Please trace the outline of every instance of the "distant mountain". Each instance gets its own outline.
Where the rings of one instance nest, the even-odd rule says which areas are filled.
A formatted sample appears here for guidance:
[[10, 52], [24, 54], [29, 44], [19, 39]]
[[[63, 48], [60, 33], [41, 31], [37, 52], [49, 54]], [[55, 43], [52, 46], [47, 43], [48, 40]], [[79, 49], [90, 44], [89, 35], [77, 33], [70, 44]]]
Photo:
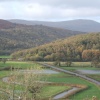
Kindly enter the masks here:
[[[14, 23], [11, 22], [6, 20], [0, 19], [0, 29], [5, 29], [18, 28], [27, 26], [28, 25]], [[31, 26], [31, 25], [30, 24], [30, 26]]]
[[0, 23], [1, 27], [0, 25], [0, 55], [7, 54], [9, 54], [15, 51], [28, 48], [34, 47], [47, 43], [51, 42], [58, 39], [62, 39], [63, 38], [73, 36], [71, 35], [81, 34], [82, 32], [68, 30], [64, 29], [49, 27], [41, 25], [24, 25], [16, 24], [3, 20], [1, 20]]
[[[16, 52], [12, 54], [12, 57], [15, 58], [23, 58], [24, 60], [41, 61], [52, 61], [56, 60], [61, 61], [59, 60], [66, 61], [71, 61], [69, 60], [76, 61], [82, 61], [82, 54], [84, 50], [93, 50], [91, 51], [95, 50], [95, 53], [90, 53], [90, 54], [87, 52], [88, 53], [90, 57], [97, 54], [97, 58], [100, 59], [100, 33], [93, 33], [89, 34], [83, 34], [69, 37], [69, 38], [58, 40], [44, 45], [29, 49]], [[99, 52], [99, 53], [97, 52], [98, 50]]]
[[4, 20], [0, 19], [0, 29], [7, 29], [16, 27], [17, 24], [9, 22], [9, 21]]
[[57, 22], [53, 22], [39, 21], [31, 21], [23, 20], [19, 20], [15, 19], [17, 20], [8, 20], [11, 22], [20, 24], [33, 25], [43, 25], [53, 27], [55, 27], [67, 29], [75, 31], [88, 32], [100, 32], [100, 23], [97, 22], [92, 20], [86, 20], [82, 19], [74, 20], [65, 21]]

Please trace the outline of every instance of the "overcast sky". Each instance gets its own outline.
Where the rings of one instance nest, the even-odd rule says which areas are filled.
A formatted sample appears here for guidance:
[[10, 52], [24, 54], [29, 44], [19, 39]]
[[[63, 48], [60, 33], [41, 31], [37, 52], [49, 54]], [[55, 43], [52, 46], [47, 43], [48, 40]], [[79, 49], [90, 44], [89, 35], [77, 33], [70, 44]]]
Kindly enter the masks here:
[[33, 20], [50, 21], [62, 21], [66, 20], [81, 19], [91, 19], [100, 22], [100, 0], [0, 0], [0, 19], [18, 19]]

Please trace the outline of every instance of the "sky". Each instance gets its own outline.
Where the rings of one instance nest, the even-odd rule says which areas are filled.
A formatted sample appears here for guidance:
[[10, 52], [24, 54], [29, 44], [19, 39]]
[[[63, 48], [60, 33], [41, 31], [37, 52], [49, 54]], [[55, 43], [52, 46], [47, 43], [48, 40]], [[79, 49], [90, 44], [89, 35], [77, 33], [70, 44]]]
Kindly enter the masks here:
[[0, 0], [0, 19], [16, 19], [31, 20], [48, 21], [63, 21], [67, 20], [82, 19], [87, 19], [94, 20], [100, 22], [100, 0]]

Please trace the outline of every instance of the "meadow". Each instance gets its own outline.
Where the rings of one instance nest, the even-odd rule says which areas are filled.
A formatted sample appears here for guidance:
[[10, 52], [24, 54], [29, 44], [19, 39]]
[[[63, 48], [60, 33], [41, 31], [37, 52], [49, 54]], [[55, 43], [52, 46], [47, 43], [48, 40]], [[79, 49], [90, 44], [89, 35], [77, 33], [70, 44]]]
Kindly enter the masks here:
[[7, 56], [4, 55], [0, 56], [0, 58], [9, 58], [7, 59], [11, 58], [11, 56]]
[[[51, 97], [56, 94], [58, 94], [58, 93], [66, 90], [70, 88], [71, 87], [61, 86], [54, 86], [50, 85], [52, 86], [47, 85], [43, 86], [43, 87], [40, 94], [39, 94], [40, 96], [39, 95], [39, 99], [41, 95], [41, 98], [46, 98]], [[33, 68], [34, 70], [34, 67], [41, 67], [39, 68], [44, 67], [40, 65], [32, 62], [24, 62], [12, 61], [8, 61], [4, 64], [3, 62], [0, 62], [0, 68], [5, 67], [12, 66], [10, 67], [16, 68], [20, 68], [25, 70], [26, 69]], [[1, 88], [4, 89], [9, 85], [1, 80], [3, 79], [1, 78], [11, 75], [12, 71], [10, 70], [4, 70], [0, 71], [0, 90]], [[20, 90], [19, 85], [18, 87], [17, 85], [16, 90]], [[44, 80], [44, 77], [41, 79]], [[59, 76], [61, 75], [60, 73]], [[1, 94], [3, 97], [2, 93]], [[55, 77], [55, 74], [54, 75]]]
[[[62, 68], [73, 72], [77, 72], [77, 70], [98, 70], [96, 71], [100, 70], [100, 68], [91, 67], [91, 63], [89, 62], [73, 62], [71, 67], [67, 67], [64, 65], [62, 65]], [[85, 74], [85, 75], [98, 81], [100, 81], [100, 73], [98, 74]]]
[[[72, 71], [73, 72], [77, 72], [77, 70], [100, 70], [100, 68], [91, 67], [91, 63], [89, 62], [72, 62], [72, 65], [70, 67], [66, 66], [64, 62], [61, 62], [61, 66], [60, 67], [66, 70]], [[85, 75], [98, 81], [100, 81], [100, 74], [85, 74]], [[54, 62], [45, 62], [51, 65], [54, 65]], [[59, 67], [59, 66], [58, 65], [58, 67]]]
[[[46, 81], [49, 82], [60, 83], [73, 84], [77, 84], [86, 85], [88, 88], [87, 89], [77, 93], [77, 94], [72, 95], [70, 98], [72, 100], [83, 100], [85, 98], [89, 98], [87, 99], [93, 98], [91, 97], [95, 95], [98, 98], [100, 98], [100, 87], [99, 87], [92, 83], [78, 77], [72, 75], [66, 74], [59, 72], [59, 74], [54, 74], [42, 76], [44, 77], [42, 79], [46, 78]], [[51, 97], [59, 93], [60, 92], [67, 90], [72, 87], [61, 86], [45, 85], [41, 90], [40, 94], [38, 94], [42, 97], [40, 98], [46, 98]], [[40, 67], [44, 68], [44, 67], [36, 63], [32, 62], [26, 62], [12, 61], [8, 61], [4, 64], [3, 62], [0, 62], [0, 68], [7, 67], [11, 66], [10, 67], [25, 69], [29, 68]], [[67, 70], [71, 70], [74, 71], [78, 68], [79, 69], [91, 69], [93, 70], [97, 68], [91, 68], [90, 65], [89, 61], [88, 63], [83, 63], [75, 62], [75, 65], [71, 67], [66, 67], [65, 65], [61, 66], [63, 68]], [[7, 84], [8, 83], [2, 82], [2, 78], [10, 75], [11, 73], [11, 71], [9, 70], [3, 70], [1, 71], [0, 72], [0, 86], [1, 86], [0, 88], [6, 88]], [[97, 78], [97, 79], [100, 78], [100, 76], [98, 76], [98, 78], [95, 76], [93, 76]], [[81, 66], [82, 64], [82, 68]], [[18, 90], [18, 87], [17, 88]]]
[[[95, 85], [95, 84], [92, 83], [78, 77], [70, 75], [70, 76], [63, 77], [59, 77], [59, 76], [49, 78], [48, 81], [59, 82], [64, 82], [70, 84], [80, 84], [88, 86], [88, 89], [84, 91], [80, 92], [76, 94], [71, 97], [70, 98], [70, 99], [75, 100], [83, 100], [85, 96], [88, 100], [89, 99], [93, 96], [95, 95], [96, 96], [99, 98], [100, 98], [100, 94], [99, 96], [100, 92], [100, 87]], [[100, 70], [100, 68], [91, 67], [91, 63], [89, 62], [73, 62], [71, 67], [67, 67], [64, 63], [65, 62], [61, 62], [61, 66], [60, 67], [66, 70], [72, 71], [73, 72], [77, 72], [75, 71], [79, 69], [84, 70]], [[99, 81], [100, 81], [100, 74], [88, 74], [90, 75], [85, 75], [87, 76]], [[53, 62], [49, 62], [47, 63], [53, 65]], [[58, 65], [57, 67], [59, 67]]]

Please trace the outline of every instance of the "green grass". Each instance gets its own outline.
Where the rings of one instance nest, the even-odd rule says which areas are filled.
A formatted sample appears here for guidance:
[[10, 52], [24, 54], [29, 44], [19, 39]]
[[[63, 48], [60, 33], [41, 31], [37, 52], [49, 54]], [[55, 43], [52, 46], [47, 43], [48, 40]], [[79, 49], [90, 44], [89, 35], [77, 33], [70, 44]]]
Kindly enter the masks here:
[[[89, 62], [72, 62], [72, 66], [75, 67], [90, 67], [91, 65], [91, 63]], [[62, 61], [62, 64], [61, 62], [62, 66], [66, 66]]]
[[49, 96], [49, 98], [63, 91], [70, 89], [70, 87], [68, 86], [44, 86], [41, 91], [40, 96], [42, 98], [48, 98]]
[[0, 56], [0, 58], [11, 58], [11, 56]]
[[74, 66], [68, 67], [67, 66], [65, 67], [66, 66], [60, 68], [62, 68], [70, 71], [74, 71], [73, 72], [77, 70], [100, 70], [100, 68], [88, 67], [72, 67]]
[[[71, 97], [71, 99], [76, 100], [82, 100], [86, 97], [90, 98], [95, 95], [96, 96], [99, 98], [100, 98], [100, 87], [98, 87], [95, 85], [85, 80], [75, 76], [70, 75], [68, 74], [61, 73], [57, 74], [47, 75], [48, 76], [44, 75], [46, 76], [42, 78], [44, 79], [46, 77], [46, 81], [53, 82], [61, 83], [74, 84], [80, 84], [88, 86], [88, 89], [78, 93]], [[44, 86], [41, 93], [41, 96], [45, 98], [47, 97], [51, 97], [53, 95], [66, 89], [68, 88], [61, 86], [55, 87], [57, 86]], [[36, 66], [41, 66], [32, 62], [19, 62], [7, 61], [6, 64], [2, 64], [4, 63], [0, 62], [0, 67], [5, 67], [10, 66], [19, 68], [17, 67], [19, 67], [24, 69]], [[10, 71], [0, 71], [0, 86], [6, 87], [6, 84], [8, 84], [1, 81], [2, 77], [8, 76], [10, 73]], [[75, 67], [76, 66], [72, 67], [61, 67], [66, 69], [73, 70], [71, 69], [76, 70], [78, 68], [79, 70], [79, 68], [81, 69], [81, 66]], [[91, 69], [96, 69], [94, 68], [89, 67], [85, 65], [84, 66], [86, 67], [82, 67], [82, 68]], [[74, 63], [77, 65], [80, 63], [78, 62], [79, 63]], [[99, 75], [98, 77], [100, 78]], [[50, 91], [50, 95], [49, 93]]]
[[[72, 62], [72, 63], [71, 67], [67, 67], [64, 63], [65, 62], [61, 62], [61, 66], [59, 67], [66, 69], [67, 70], [74, 71], [78, 69], [91, 70], [100, 70], [100, 68], [91, 67], [91, 63], [89, 62]], [[53, 62], [45, 62], [52, 65], [53, 65]]]
[[99, 98], [100, 98], [100, 87], [98, 87], [95, 85], [85, 80], [78, 77], [72, 76], [74, 77], [63, 77], [65, 78], [61, 77], [63, 78], [55, 77], [50, 77], [48, 80], [48, 81], [53, 82], [57, 82], [62, 83], [63, 82], [69, 84], [80, 84], [88, 86], [88, 89], [81, 92], [77, 94], [76, 94], [70, 98], [74, 98], [74, 100], [82, 100], [87, 96], [90, 98], [95, 95], [96, 96]]
[[[96, 85], [85, 80], [75, 76], [65, 77], [53, 77], [53, 76], [49, 78], [48, 81], [55, 82], [57, 82], [62, 83], [62, 82], [70, 84], [82, 84], [88, 86], [88, 89], [84, 91], [78, 93], [71, 97], [70, 99], [75, 100], [82, 100], [87, 97], [87, 98], [91, 99], [89, 98], [92, 98], [92, 96], [97, 96], [97, 98], [100, 98], [100, 87], [97, 87]], [[61, 68], [72, 71], [76, 71], [78, 69], [93, 70], [100, 70], [100, 68], [97, 68], [91, 67], [91, 63], [89, 62], [73, 62], [72, 66], [70, 67], [65, 66], [63, 62]], [[98, 79], [100, 80], [100, 75], [96, 76], [98, 75], [89, 75], [93, 78]], [[49, 62], [49, 64], [54, 64], [51, 62]]]
[[10, 73], [10, 71], [0, 71], [0, 79], [9, 75]]
[[[40, 65], [35, 63], [29, 62], [19, 62], [11, 61], [7, 61], [5, 64], [1, 62], [0, 63], [0, 68], [7, 67], [11, 67], [25, 69], [33, 68], [36, 67], [34, 68], [39, 67], [43, 67]], [[2, 78], [7, 76], [11, 75], [12, 71], [8, 70], [9, 71], [0, 71], [0, 87], [5, 88], [6, 88], [7, 84], [7, 83], [2, 82]]]
[[[74, 72], [78, 70], [100, 70], [100, 68], [91, 67], [91, 63], [89, 62], [73, 62], [72, 66], [70, 67], [64, 66], [60, 67], [66, 70], [73, 71]], [[85, 76], [87, 76], [94, 79], [98, 81], [100, 81], [100, 74], [94, 74], [96, 75], [92, 74], [91, 75], [89, 74], [87, 75]]]
[[100, 68], [91, 67], [91, 63], [89, 62], [73, 62], [71, 67], [68, 67], [62, 63], [62, 66], [61, 67], [68, 70], [74, 71], [78, 69], [91, 70], [96, 70], [100, 69]]
[[41, 65], [31, 62], [24, 62], [12, 61], [8, 61], [4, 64], [3, 62], [0, 62], [0, 67], [12, 67], [25, 69], [30, 68], [39, 67], [43, 67]]
[[8, 76], [10, 73], [10, 71], [0, 71], [0, 88], [6, 88], [7, 84], [8, 83], [3, 82], [2, 79], [4, 77]]
[[48, 76], [53, 77], [59, 77], [60, 78], [65, 77], [69, 77], [73, 75], [62, 73], [64, 72], [60, 72], [57, 74], [52, 74]]
[[[90, 67], [91, 65], [91, 63], [89, 62], [72, 62], [72, 66], [75, 67]], [[65, 64], [65, 62], [61, 62], [62, 67], [63, 66], [67, 66]], [[45, 63], [52, 64], [53, 66], [54, 62], [47, 62]]]
[[94, 79], [98, 81], [100, 81], [100, 74], [89, 74], [85, 75], [87, 76]]
[[[64, 77], [63, 78], [63, 74], [62, 77], [56, 76], [54, 75], [53, 77], [53, 75], [49, 77], [48, 80], [48, 81], [53, 82], [57, 82], [62, 83], [63, 82], [69, 84], [80, 84], [88, 86], [88, 89], [84, 91], [82, 91], [82, 92], [75, 95], [70, 98], [73, 98], [75, 100], [83, 100], [85, 96], [86, 98], [88, 95], [88, 98], [90, 98], [95, 95], [96, 96], [99, 98], [100, 98], [100, 94], [99, 96], [100, 91], [100, 87], [98, 87], [95, 85], [85, 80], [78, 77], [72, 76], [68, 76], [68, 75]], [[79, 67], [75, 68], [77, 67], [65, 67], [65, 69], [69, 70], [67, 69], [71, 70], [73, 69], [76, 70], [78, 68], [79, 69], [81, 67]], [[90, 68], [86, 67], [84, 68], [87, 69], [96, 69], [94, 68], [88, 67]], [[100, 78], [100, 76], [97, 77]], [[82, 67], [81, 69], [83, 69]]]

